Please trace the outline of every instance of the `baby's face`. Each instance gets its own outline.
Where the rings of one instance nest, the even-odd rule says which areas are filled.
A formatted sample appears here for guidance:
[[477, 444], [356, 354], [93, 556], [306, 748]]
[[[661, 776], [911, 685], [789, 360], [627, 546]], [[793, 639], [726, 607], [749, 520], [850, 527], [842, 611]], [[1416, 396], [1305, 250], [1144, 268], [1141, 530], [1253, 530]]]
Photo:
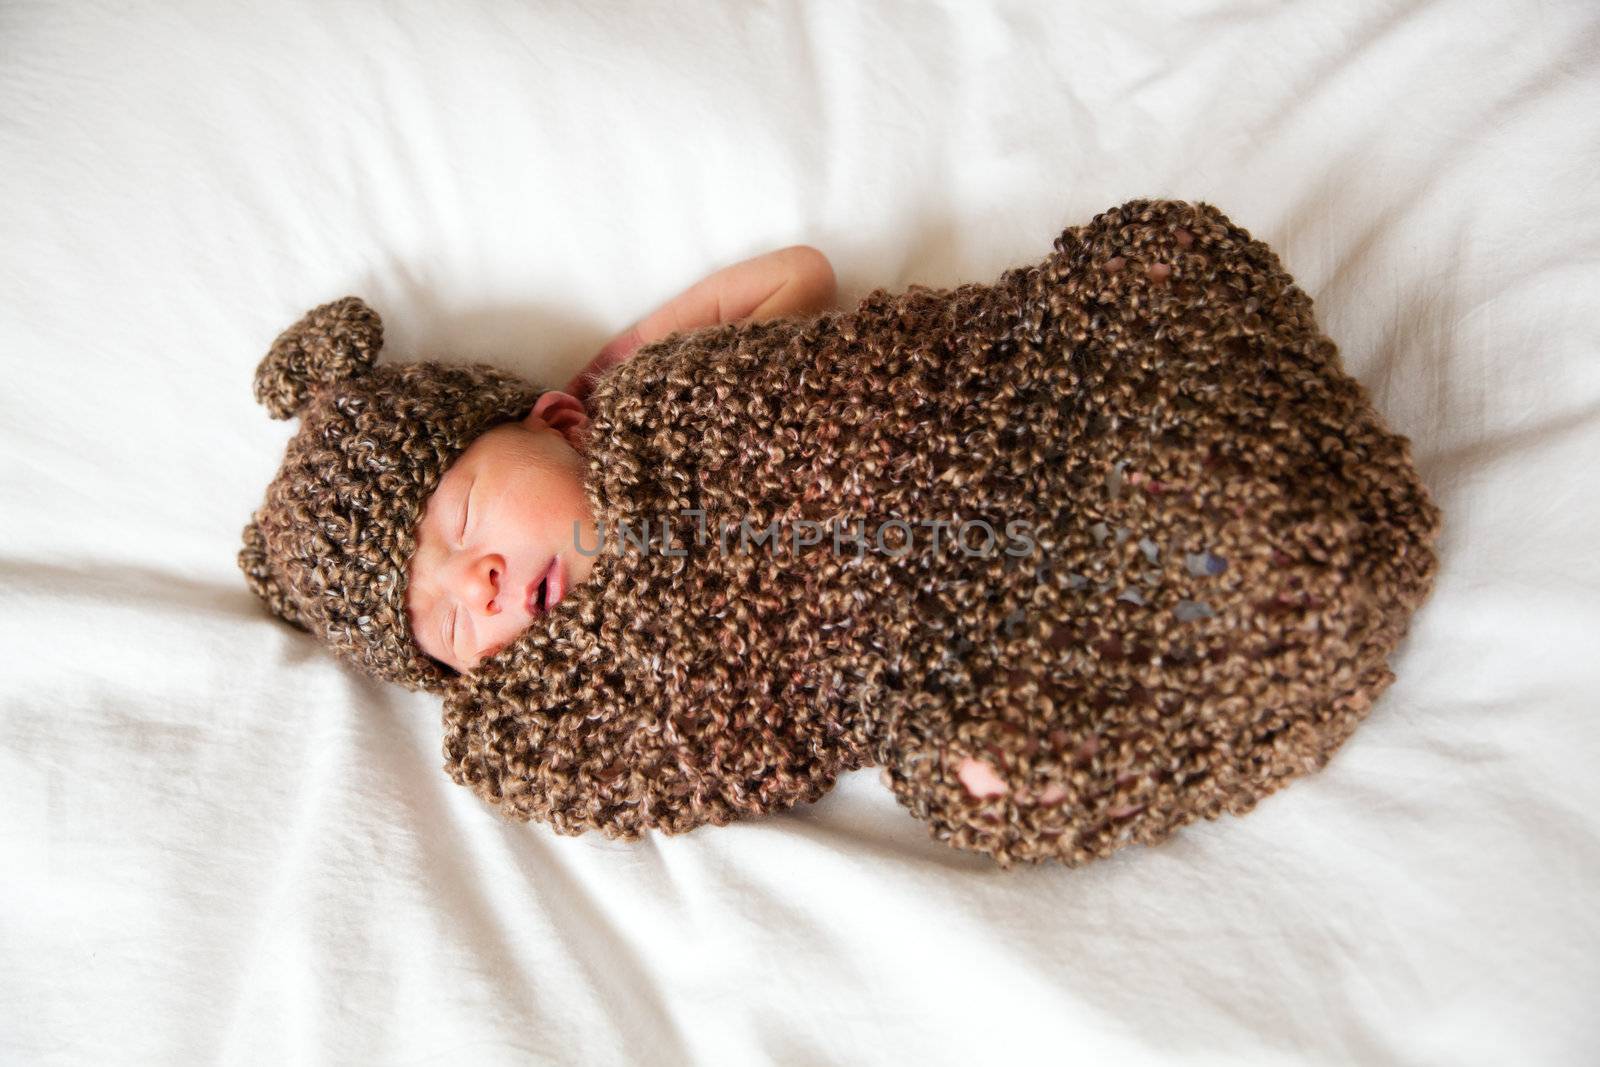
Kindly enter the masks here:
[[409, 570], [407, 608], [413, 633], [424, 654], [463, 673], [516, 638], [533, 620], [589, 575], [594, 559], [576, 550], [577, 543], [592, 551], [599, 542], [583, 485], [583, 451], [589, 421], [581, 403], [564, 392], [545, 392], [527, 417], [498, 426], [477, 437], [447, 470], [426, 504]]

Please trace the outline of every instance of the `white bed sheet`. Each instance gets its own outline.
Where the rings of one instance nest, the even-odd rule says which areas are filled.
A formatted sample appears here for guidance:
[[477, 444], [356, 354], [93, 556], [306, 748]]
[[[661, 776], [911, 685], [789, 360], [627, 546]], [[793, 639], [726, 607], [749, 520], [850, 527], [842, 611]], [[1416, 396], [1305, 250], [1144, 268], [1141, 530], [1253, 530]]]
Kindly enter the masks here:
[[[4, 352], [0, 481], [0, 1062], [33, 1064], [242, 1062], [879, 1063], [1594, 1063], [1600, 1056], [1600, 813], [1595, 709], [1600, 688], [1600, 507], [1600, 14], [1591, 3], [816, 4], [127, 4], [10, 2], [0, 6], [0, 352]], [[437, 702], [357, 678], [261, 611], [234, 567], [239, 535], [289, 435], [250, 399], [250, 373], [275, 334], [311, 305], [354, 291], [384, 314], [389, 358], [484, 357], [554, 385], [616, 330], [713, 268], [794, 241], [827, 251], [849, 302], [875, 287], [982, 280], [1045, 254], [1058, 229], [1143, 194], [1210, 200], [1278, 249], [1392, 426], [1406, 435], [1445, 515], [1440, 582], [1396, 662], [1399, 680], [1332, 765], [1257, 809], [1085, 869], [999, 869], [930, 840], [868, 770], [848, 775], [822, 803], [781, 817], [629, 845], [500, 822], [441, 773]]]

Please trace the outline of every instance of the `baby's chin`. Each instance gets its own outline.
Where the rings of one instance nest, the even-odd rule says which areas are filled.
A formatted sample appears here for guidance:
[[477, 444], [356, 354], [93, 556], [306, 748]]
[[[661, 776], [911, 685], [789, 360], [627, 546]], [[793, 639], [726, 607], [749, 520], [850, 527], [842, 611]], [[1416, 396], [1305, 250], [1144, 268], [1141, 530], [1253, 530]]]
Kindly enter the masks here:
[[515, 659], [518, 646], [536, 644], [548, 644], [551, 639], [551, 629], [545, 624], [548, 614], [539, 614], [529, 618], [525, 626], [512, 637], [489, 651], [463, 670], [459, 670], [430, 657], [431, 661], [438, 665], [451, 676], [451, 681], [477, 674], [488, 668], [495, 668], [502, 659]]
[[545, 624], [546, 616], [536, 616], [512, 638], [494, 650], [485, 654], [465, 671], [457, 671], [447, 666], [446, 670], [454, 676], [451, 681], [456, 687], [472, 684], [473, 680], [483, 675], [515, 677], [524, 673], [516, 666], [539, 658], [552, 642], [559, 639], [560, 633]]

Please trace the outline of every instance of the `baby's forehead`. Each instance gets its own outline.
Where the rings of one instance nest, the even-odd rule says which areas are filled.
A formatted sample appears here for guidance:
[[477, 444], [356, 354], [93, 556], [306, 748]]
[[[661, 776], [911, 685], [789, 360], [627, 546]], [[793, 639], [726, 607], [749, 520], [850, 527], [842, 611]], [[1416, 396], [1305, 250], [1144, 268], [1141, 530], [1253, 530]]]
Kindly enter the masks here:
[[486, 428], [470, 439], [457, 455], [445, 467], [441, 479], [448, 478], [455, 472], [482, 464], [502, 461], [507, 457], [508, 451], [525, 429], [519, 420], [507, 420]]
[[525, 462], [525, 446], [533, 434], [520, 419], [511, 419], [487, 428], [474, 437], [444, 469], [438, 482], [426, 498], [428, 503], [457, 487], [456, 483], [476, 475], [497, 471]]
[[418, 622], [416, 612], [426, 610], [431, 593], [431, 575], [436, 562], [435, 557], [443, 546], [435, 543], [442, 534], [436, 527], [445, 520], [440, 509], [448, 506], [470, 486], [473, 477], [495, 469], [510, 458], [503, 444], [511, 435], [505, 432], [518, 425], [515, 419], [495, 425], [481, 432], [445, 467], [438, 480], [426, 496], [412, 532], [412, 549], [406, 564], [405, 604], [414, 640]]
[[440, 669], [448, 676], [454, 676], [457, 672], [449, 665], [438, 659], [425, 648], [421, 639], [422, 627], [427, 624], [425, 618], [418, 613], [418, 609], [413, 597], [414, 584], [408, 582], [405, 600], [404, 612], [409, 642], [418, 654]]
[[431, 576], [439, 550], [434, 528], [439, 523], [432, 503], [437, 499], [442, 499], [449, 488], [442, 480], [430, 496], [412, 531], [410, 552], [405, 562], [401, 579], [404, 583], [403, 598], [408, 623], [414, 635], [425, 620], [418, 616], [428, 608], [432, 594]]
[[448, 496], [456, 489], [457, 483], [482, 466], [495, 463], [503, 450], [496, 445], [497, 439], [488, 439], [501, 427], [497, 426], [483, 432], [471, 440], [468, 445], [443, 468], [437, 482], [424, 498], [424, 516], [435, 501]]

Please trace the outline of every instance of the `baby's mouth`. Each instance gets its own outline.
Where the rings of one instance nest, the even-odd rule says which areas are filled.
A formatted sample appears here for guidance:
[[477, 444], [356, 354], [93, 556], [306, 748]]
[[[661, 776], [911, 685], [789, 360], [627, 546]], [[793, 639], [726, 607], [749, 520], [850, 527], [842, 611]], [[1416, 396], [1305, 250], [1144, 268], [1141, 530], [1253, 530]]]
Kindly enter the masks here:
[[540, 577], [528, 588], [526, 610], [530, 616], [536, 616], [554, 607], [563, 597], [565, 590], [565, 583], [560, 555], [552, 559]]

